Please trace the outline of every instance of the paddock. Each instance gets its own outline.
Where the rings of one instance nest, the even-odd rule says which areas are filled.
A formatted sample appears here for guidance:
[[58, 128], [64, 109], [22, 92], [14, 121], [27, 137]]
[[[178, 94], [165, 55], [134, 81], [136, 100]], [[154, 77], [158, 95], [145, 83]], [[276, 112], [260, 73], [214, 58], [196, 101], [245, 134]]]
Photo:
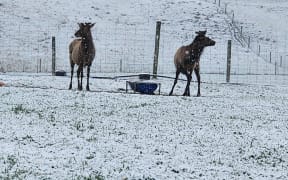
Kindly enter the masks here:
[[[131, 93], [125, 93], [125, 78], [107, 79], [91, 79], [91, 91], [68, 90], [69, 76], [53, 76], [49, 74], [5, 73], [0, 76], [7, 86], [1, 87], [0, 94], [1, 101], [0, 149], [1, 158], [0, 177], [41, 178], [57, 179], [64, 177], [73, 179], [82, 178], [123, 179], [127, 178], [144, 179], [184, 179], [193, 178], [212, 179], [216, 177], [224, 177], [228, 179], [270, 178], [275, 179], [287, 179], [287, 123], [286, 108], [288, 104], [287, 86], [275, 85], [211, 83], [207, 82], [202, 83], [202, 97], [185, 97], [176, 95], [181, 95], [186, 82], [179, 81], [179, 85], [175, 89], [175, 96], [167, 96], [174, 80], [157, 78], [161, 83], [161, 95], [154, 96]], [[197, 92], [196, 83], [192, 82], [191, 87], [191, 92]]]
[[[0, 49], [0, 86], [0, 179], [105, 179], [138, 180], [186, 179], [288, 179], [287, 134], [288, 51], [287, 14], [288, 3], [283, 0], [272, 3], [268, 0], [243, 1], [221, 0], [187, 0], [141, 1], [130, 0], [124, 1], [92, 1], [84, 0], [79, 3], [67, 0], [53, 1], [14, 0], [1, 2]], [[202, 97], [195, 97], [197, 89], [194, 76], [190, 88], [192, 97], [182, 97], [186, 81], [179, 81], [175, 87], [173, 96], [168, 96], [176, 73], [173, 58], [175, 52], [180, 46], [190, 44], [194, 38], [194, 32], [207, 30], [207, 35], [217, 42], [215, 46], [206, 50], [200, 60]], [[96, 23], [92, 33], [97, 52], [91, 70], [90, 91], [79, 91], [75, 86], [69, 91], [70, 71], [68, 48], [79, 22], [92, 22]], [[148, 80], [161, 85], [161, 91], [156, 90], [153, 95], [131, 91], [126, 92], [126, 81], [138, 82], [139, 73], [158, 74], [156, 79]], [[161, 30], [157, 25], [155, 37], [155, 24], [161, 21]], [[152, 61], [158, 57], [158, 64]], [[157, 73], [153, 71], [157, 65]]]

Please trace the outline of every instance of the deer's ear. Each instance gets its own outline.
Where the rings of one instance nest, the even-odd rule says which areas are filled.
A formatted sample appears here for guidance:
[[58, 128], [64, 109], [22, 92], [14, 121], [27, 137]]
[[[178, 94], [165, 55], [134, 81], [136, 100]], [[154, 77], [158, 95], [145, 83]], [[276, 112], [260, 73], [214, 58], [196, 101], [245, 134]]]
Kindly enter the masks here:
[[204, 35], [205, 37], [207, 30], [203, 31], [200, 31], [194, 32], [198, 35]]
[[83, 23], [78, 23], [79, 27], [81, 28], [85, 25]]
[[91, 28], [96, 24], [94, 23], [90, 25], [90, 29]]

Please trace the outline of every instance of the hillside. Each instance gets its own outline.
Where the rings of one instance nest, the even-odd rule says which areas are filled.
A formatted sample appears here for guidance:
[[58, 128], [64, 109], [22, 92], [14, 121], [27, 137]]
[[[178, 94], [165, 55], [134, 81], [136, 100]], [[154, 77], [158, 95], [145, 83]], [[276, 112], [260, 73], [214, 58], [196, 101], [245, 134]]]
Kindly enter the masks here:
[[[287, 52], [285, 44], [280, 45], [281, 37], [285, 34], [287, 22], [285, 18], [287, 2], [283, 0], [221, 0], [220, 8], [215, 0], [164, 0], [160, 1], [144, 0], [101, 0], [93, 1], [83, 0], [78, 3], [66, 0], [45, 0], [39, 1], [1, 0], [0, 5], [0, 82], [4, 84], [0, 89], [0, 179], [28, 179], [117, 180], [218, 179], [270, 179], [288, 180], [288, 133], [287, 128], [288, 84], [288, 76], [274, 74], [288, 73], [284, 66], [280, 67], [278, 54]], [[159, 73], [174, 76], [175, 71], [172, 59], [177, 48], [184, 44], [189, 44], [195, 36], [195, 31], [207, 29], [209, 37], [216, 41], [216, 46], [207, 48], [201, 58], [201, 97], [196, 97], [197, 83], [191, 82], [191, 97], [181, 96], [186, 85], [186, 81], [179, 80], [172, 96], [168, 96], [174, 80], [160, 77], [149, 81], [159, 85], [154, 95], [146, 95], [133, 92], [126, 81], [139, 81], [138, 77], [107, 78], [129, 73], [151, 72], [154, 48], [155, 24], [158, 19], [162, 21], [159, 64]], [[91, 91], [77, 91], [77, 78], [74, 77], [72, 90], [68, 90], [70, 76], [51, 76], [51, 37], [56, 36], [57, 69], [69, 71], [68, 56], [68, 46], [77, 28], [77, 22], [96, 21], [96, 26], [92, 31], [97, 50], [92, 76], [103, 76], [89, 79]], [[232, 70], [231, 83], [225, 82], [227, 40], [232, 39]], [[248, 49], [244, 39], [251, 36], [251, 49]], [[224, 13], [223, 3], [228, 3], [228, 12]], [[270, 63], [268, 58], [270, 49], [274, 49]], [[239, 29], [243, 25], [243, 37], [239, 36]], [[261, 43], [261, 53], [257, 54], [257, 47]], [[282, 36], [276, 36], [273, 32], [281, 32]], [[231, 13], [235, 15], [232, 23]], [[86, 77], [82, 84], [86, 85]]]
[[[78, 27], [77, 22], [95, 22], [96, 26], [92, 31], [97, 50], [95, 61], [92, 67], [92, 73], [122, 73], [133, 73], [146, 72], [151, 73], [152, 69], [155, 38], [155, 27], [156, 21], [162, 21], [158, 73], [173, 75], [175, 71], [173, 60], [176, 49], [191, 42], [195, 36], [195, 31], [202, 30], [208, 30], [208, 36], [217, 41], [216, 46], [207, 48], [201, 60], [201, 74], [226, 74], [226, 67], [227, 41], [232, 38], [232, 74], [256, 74], [260, 75], [267, 74], [288, 74], [287, 67], [287, 44], [285, 40], [280, 41], [279, 36], [275, 36], [273, 23], [278, 24], [276, 34], [285, 34], [287, 21], [285, 11], [279, 11], [280, 7], [287, 7], [286, 1], [280, 1], [274, 4], [268, 0], [245, 4], [245, 2], [223, 1], [220, 7], [211, 0], [202, 1], [198, 0], [190, 1], [176, 0], [178, 1], [168, 0], [155, 2], [151, 0], [141, 1], [130, 0], [126, 1], [94, 1], [71, 2], [67, 0], [61, 1], [37, 1], [29, 0], [24, 2], [19, 0], [10, 1], [6, 0], [0, 4], [1, 25], [0, 44], [0, 71], [5, 72], [51, 72], [51, 37], [56, 36], [56, 68], [70, 72], [68, 56], [68, 45], [73, 40], [73, 36]], [[239, 29], [231, 24], [231, 12], [234, 12], [236, 25], [243, 26], [244, 37], [251, 37], [251, 50], [247, 46], [239, 43]], [[280, 21], [273, 21], [276, 13], [281, 15]], [[265, 22], [265, 16], [271, 15], [269, 26]], [[227, 14], [224, 14], [224, 7], [227, 3]], [[259, 15], [252, 15], [256, 8]], [[261, 44], [261, 50], [260, 57], [258, 51]], [[220, 78], [219, 82], [223, 82], [225, 78]], [[272, 60], [268, 59], [270, 51]], [[272, 10], [268, 11], [270, 5]]]
[[[57, 69], [69, 70], [67, 47], [72, 40], [78, 22], [96, 22], [96, 26], [93, 30], [94, 41], [96, 45], [97, 51], [95, 62], [92, 67], [92, 72], [151, 72], [153, 60], [155, 29], [156, 21], [160, 20], [162, 23], [159, 64], [159, 73], [174, 73], [173, 57], [177, 48], [190, 43], [195, 36], [194, 32], [200, 30], [208, 30], [208, 36], [217, 41], [216, 46], [208, 49], [202, 58], [202, 73], [226, 73], [226, 45], [228, 39], [233, 39], [233, 27], [229, 24], [231, 20], [229, 16], [223, 13], [223, 9], [209, 0], [205, 1], [196, 0], [192, 1], [176, 0], [154, 1], [150, 0], [142, 1], [129, 0], [111, 1], [84, 1], [77, 3], [66, 0], [60, 1], [38, 1], [28, 0], [24, 2], [19, 0], [4, 0], [0, 6], [1, 24], [1, 45], [0, 64], [2, 71], [47, 72], [51, 71], [51, 37], [56, 36]], [[265, 62], [254, 53], [247, 51], [247, 48], [242, 48], [238, 42], [233, 41], [233, 72], [243, 74], [248, 73], [253, 74], [274, 73], [274, 65]], [[246, 24], [245, 30], [251, 30], [255, 26]], [[263, 33], [269, 32], [269, 29], [263, 29]], [[232, 8], [234, 3], [230, 3], [228, 8]], [[250, 66], [240, 66], [244, 63]], [[278, 73], [283, 73], [281, 67]]]

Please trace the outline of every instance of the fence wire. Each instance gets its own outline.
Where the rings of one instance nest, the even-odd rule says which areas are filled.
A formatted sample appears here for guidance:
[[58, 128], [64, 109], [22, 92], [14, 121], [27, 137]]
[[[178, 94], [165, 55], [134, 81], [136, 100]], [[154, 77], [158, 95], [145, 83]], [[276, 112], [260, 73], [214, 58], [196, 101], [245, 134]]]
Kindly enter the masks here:
[[[100, 73], [152, 73], [155, 43], [155, 31], [156, 25], [152, 24], [144, 27], [133, 24], [112, 24], [104, 26], [97, 26], [92, 32], [96, 49], [96, 57], [91, 68], [91, 72], [95, 74]], [[52, 37], [55, 36], [56, 40], [56, 70], [63, 70], [69, 73], [70, 71], [68, 47], [70, 42], [74, 39], [73, 34], [77, 30], [77, 26], [62, 25], [61, 27], [52, 27], [40, 28], [35, 32], [29, 32], [29, 25], [17, 25], [12, 27], [17, 29], [17, 33], [11, 34], [9, 39], [1, 36], [0, 52], [1, 56], [0, 63], [0, 72], [51, 72], [52, 62]], [[260, 55], [253, 51], [254, 42], [251, 40], [251, 48], [244, 47], [237, 41], [233, 39], [232, 48], [232, 57], [231, 82], [236, 83], [249, 83], [272, 84], [279, 83], [284, 84], [288, 84], [287, 78], [288, 72], [287, 70], [288, 62], [287, 56], [282, 56], [287, 52], [278, 52], [276, 48], [271, 51], [267, 49], [263, 49]], [[202, 55], [200, 65], [201, 67], [202, 81], [217, 83], [225, 82], [226, 78], [227, 44], [227, 39], [215, 39], [217, 44], [213, 47], [207, 47]], [[175, 69], [173, 61], [174, 54], [179, 47], [183, 45], [188, 45], [194, 39], [194, 34], [188, 34], [174, 33], [170, 30], [172, 25], [163, 23], [161, 30], [159, 58], [158, 73], [168, 75], [174, 77]]]

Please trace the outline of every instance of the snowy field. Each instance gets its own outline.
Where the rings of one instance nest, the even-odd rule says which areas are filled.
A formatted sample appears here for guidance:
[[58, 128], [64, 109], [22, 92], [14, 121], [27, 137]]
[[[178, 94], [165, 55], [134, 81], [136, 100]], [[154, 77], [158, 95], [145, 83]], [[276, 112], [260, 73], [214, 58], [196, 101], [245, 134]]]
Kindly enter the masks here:
[[[34, 76], [20, 75], [1, 75], [1, 79], [5, 81], [7, 86], [1, 88], [0, 123], [0, 179], [83, 179], [87, 178], [98, 179], [214, 179], [288, 179], [288, 136], [287, 125], [288, 87], [280, 86], [217, 84], [202, 83], [202, 97], [165, 96], [169, 93], [173, 80], [161, 80], [161, 96], [143, 95], [131, 93], [125, 93], [125, 79], [113, 80], [91, 79], [91, 86], [92, 92], [67, 90], [69, 77]], [[180, 81], [175, 91], [175, 95], [182, 95], [185, 83]], [[191, 84], [192, 95], [196, 95], [196, 83]]]
[[[288, 120], [287, 112], [288, 100], [288, 76], [276, 76], [272, 74], [288, 74], [287, 17], [288, 2], [284, 0], [269, 0], [241, 1], [223, 0], [220, 8], [211, 0], [202, 1], [198, 0], [185, 1], [181, 0], [146, 1], [134, 0], [100, 0], [94, 1], [82, 0], [82, 4], [66, 0], [45, 0], [41, 1], [1, 0], [0, 7], [1, 22], [0, 27], [0, 81], [6, 85], [0, 88], [0, 179], [105, 179], [118, 180], [215, 179], [279, 179], [284, 180], [288, 179]], [[182, 97], [186, 81], [179, 81], [174, 91], [174, 96], [167, 96], [173, 84], [173, 79], [157, 78], [156, 82], [161, 84], [161, 95], [141, 95], [125, 91], [127, 78], [113, 79], [90, 79], [91, 92], [76, 90], [77, 84], [74, 76], [73, 90], [68, 90], [70, 77], [54, 77], [47, 73], [51, 71], [51, 36], [56, 36], [57, 44], [57, 68], [69, 71], [67, 47], [73, 36], [79, 22], [96, 22], [96, 28], [92, 31], [97, 51], [95, 61], [92, 66], [93, 76], [111, 77], [131, 73], [151, 72], [154, 48], [155, 23], [158, 19], [162, 21], [161, 44], [159, 58], [159, 73], [174, 77], [173, 55], [179, 46], [189, 44], [195, 36], [194, 31], [208, 29], [208, 36], [217, 41], [216, 46], [207, 48], [201, 59], [201, 70], [202, 74], [201, 97], [195, 97], [197, 90], [195, 81], [191, 85], [191, 97]], [[250, 35], [256, 42], [261, 42], [266, 49], [277, 49], [277, 53], [272, 54], [273, 58], [271, 63], [253, 51], [242, 46], [236, 40], [230, 17], [223, 13], [223, 3], [227, 3], [229, 12], [234, 11], [237, 22], [242, 24], [246, 34]], [[227, 40], [233, 39], [232, 54], [231, 84], [225, 84]], [[279, 54], [283, 55], [283, 66], [279, 67]], [[39, 69], [40, 58], [42, 62], [42, 73], [36, 73]], [[123, 64], [123, 72], [120, 72], [120, 59]]]
[[[54, 0], [50, 1], [46, 0], [40, 1], [29, 0], [25, 1], [17, 0], [3, 0], [0, 5], [0, 14], [3, 18], [0, 25], [0, 72], [51, 72], [51, 37], [56, 36], [56, 68], [69, 72], [68, 45], [74, 39], [73, 35], [78, 28], [77, 23], [82, 22], [95, 22], [96, 26], [92, 30], [96, 51], [96, 57], [92, 67], [92, 72], [125, 72], [129, 73], [152, 72], [155, 38], [155, 26], [158, 19], [162, 22], [160, 43], [159, 62], [159, 73], [170, 73], [175, 72], [173, 61], [174, 54], [180, 46], [190, 44], [195, 36], [195, 31], [207, 30], [207, 35], [217, 42], [215, 46], [206, 49], [201, 60], [201, 72], [206, 73], [226, 73], [227, 41], [232, 38], [232, 73], [243, 74], [274, 74], [276, 62], [277, 74], [288, 74], [288, 44], [287, 21], [285, 8], [288, 7], [288, 2], [284, 1], [273, 3], [269, 0], [245, 1], [233, 1], [223, 0], [220, 8], [211, 0], [202, 1], [198, 0], [186, 1], [180, 0], [146, 1], [132, 0], [84, 1], [79, 9], [78, 3], [67, 0], [58, 1]], [[244, 34], [251, 37], [251, 47], [253, 51], [241, 46], [234, 37], [235, 29], [230, 23], [232, 9], [235, 13], [235, 21], [243, 27]], [[223, 13], [223, 5], [228, 2], [228, 15]], [[261, 58], [256, 54], [259, 44], [261, 44]], [[267, 61], [270, 51], [272, 51], [272, 58], [271, 63]], [[269, 23], [262, 23], [265, 17], [269, 18]], [[280, 67], [280, 56], [282, 56], [282, 63]], [[280, 18], [275, 21], [278, 13]], [[251, 16], [257, 9], [257, 14]]]

